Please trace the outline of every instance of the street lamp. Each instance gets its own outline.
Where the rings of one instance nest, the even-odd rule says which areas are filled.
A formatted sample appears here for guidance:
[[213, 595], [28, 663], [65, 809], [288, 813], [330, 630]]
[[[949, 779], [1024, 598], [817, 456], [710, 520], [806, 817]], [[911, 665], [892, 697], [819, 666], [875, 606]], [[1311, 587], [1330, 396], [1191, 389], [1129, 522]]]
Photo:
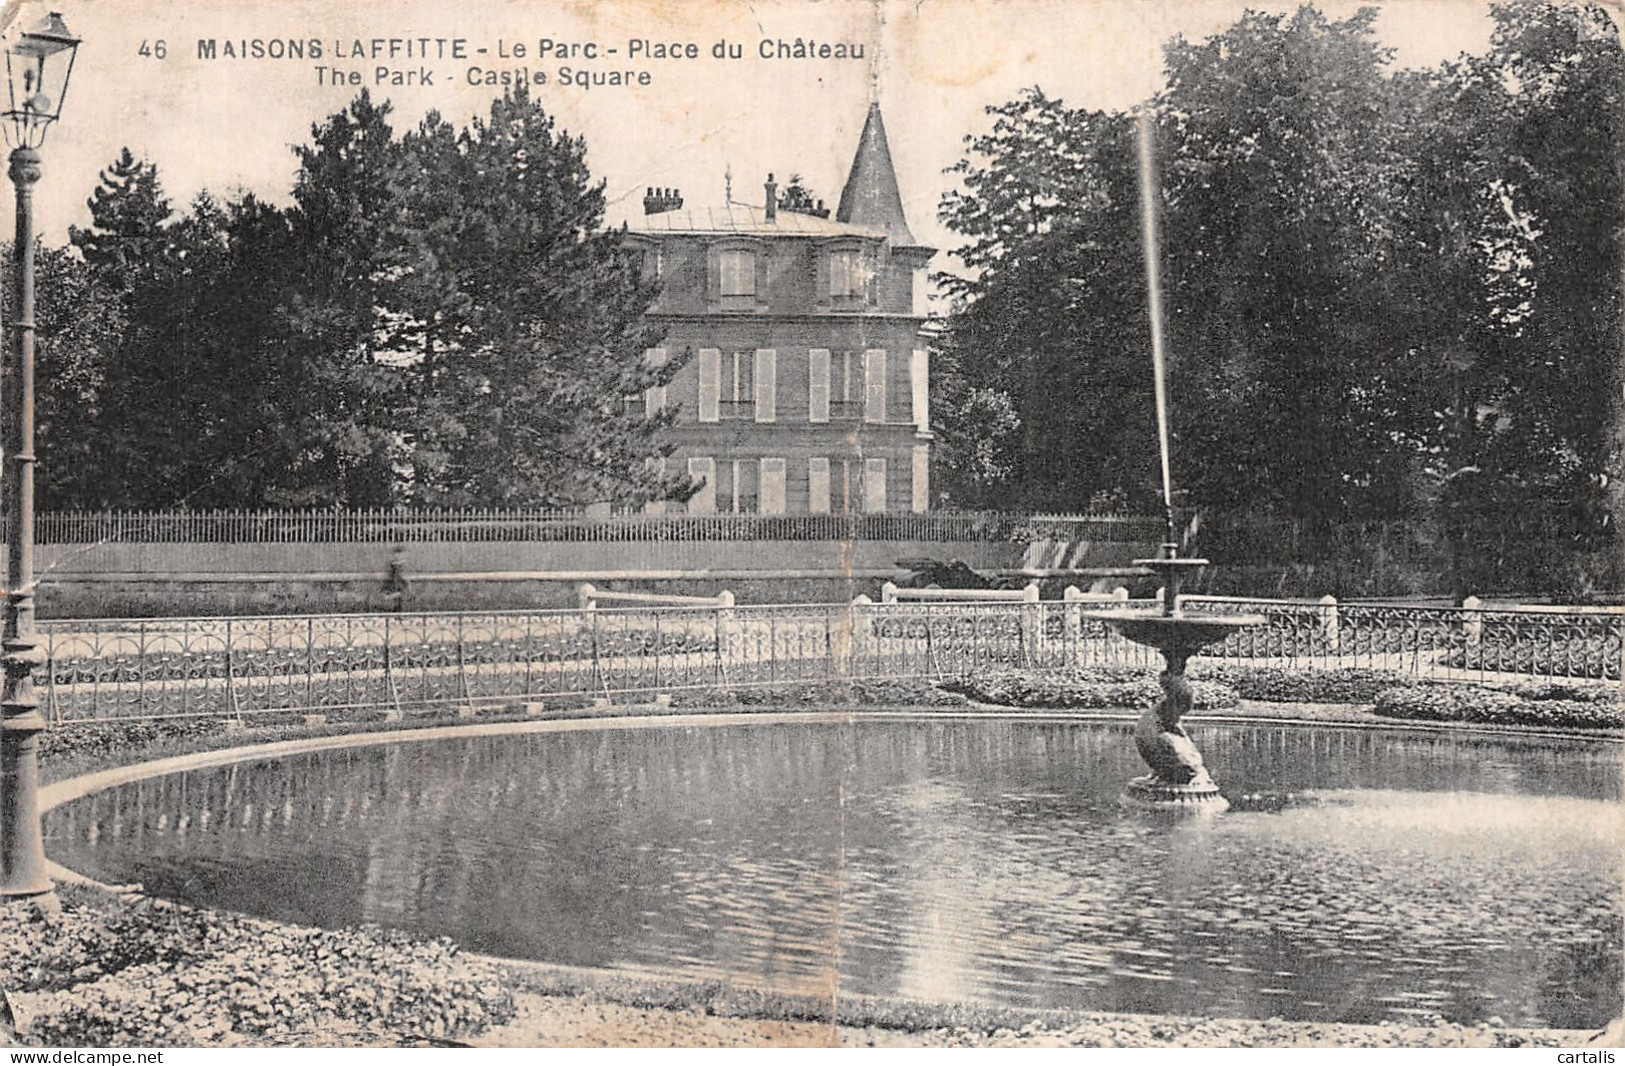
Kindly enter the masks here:
[[16, 194], [14, 286], [10, 318], [13, 334], [5, 370], [3, 397], [6, 419], [4, 484], [8, 554], [3, 628], [0, 632], [0, 663], [5, 675], [0, 701], [0, 897], [36, 897], [52, 891], [44, 855], [38, 796], [38, 736], [46, 727], [32, 676], [45, 657], [35, 635], [35, 581], [33, 567], [34, 412], [34, 244], [32, 209], [33, 188], [42, 174], [38, 150], [50, 125], [59, 117], [79, 42], [54, 12], [6, 45], [7, 109], [0, 113], [0, 126], [10, 147], [9, 172]]

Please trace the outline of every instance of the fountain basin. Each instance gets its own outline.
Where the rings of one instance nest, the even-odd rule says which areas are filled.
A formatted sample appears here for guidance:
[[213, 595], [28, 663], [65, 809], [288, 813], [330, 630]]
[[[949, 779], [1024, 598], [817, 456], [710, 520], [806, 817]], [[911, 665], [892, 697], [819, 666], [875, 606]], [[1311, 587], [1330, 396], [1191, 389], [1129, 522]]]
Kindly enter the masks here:
[[1086, 616], [1107, 623], [1129, 640], [1165, 651], [1183, 651], [1187, 657], [1205, 647], [1222, 641], [1241, 629], [1264, 624], [1268, 620], [1262, 615], [1188, 614], [1179, 611], [1169, 614], [1154, 610], [1125, 609], [1089, 611]]
[[308, 924], [376, 922], [454, 938], [471, 950], [572, 965], [667, 973], [814, 994], [847, 993], [1014, 1006], [1340, 1021], [1410, 1021], [1427, 1012], [1469, 1024], [1497, 1015], [1511, 1024], [1598, 1028], [1619, 1010], [1621, 850], [1617, 744], [1391, 730], [1192, 723], [1191, 733], [1223, 763], [1237, 805], [1224, 819], [1145, 819], [1122, 811], [1116, 794], [1137, 763], [1124, 722], [807, 714], [758, 718], [723, 715], [701, 724], [528, 723], [508, 735], [382, 742], [152, 777], [86, 796], [48, 814], [47, 845], [54, 858], [108, 881], [142, 881], [154, 895]]

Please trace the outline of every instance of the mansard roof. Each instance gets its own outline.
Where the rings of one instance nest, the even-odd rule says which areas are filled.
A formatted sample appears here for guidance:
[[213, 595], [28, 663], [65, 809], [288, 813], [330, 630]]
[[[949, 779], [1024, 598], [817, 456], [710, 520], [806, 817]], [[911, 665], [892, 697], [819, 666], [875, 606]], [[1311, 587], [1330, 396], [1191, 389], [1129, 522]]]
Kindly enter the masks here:
[[871, 104], [835, 217], [842, 223], [876, 228], [884, 232], [896, 247], [909, 247], [918, 245], [907, 224], [894, 167], [878, 102]]
[[629, 233], [656, 234], [669, 233], [724, 234], [748, 236], [818, 238], [850, 237], [882, 239], [889, 235], [885, 228], [834, 220], [777, 209], [774, 219], [768, 220], [764, 207], [735, 203], [717, 207], [687, 207], [629, 219], [628, 226]]

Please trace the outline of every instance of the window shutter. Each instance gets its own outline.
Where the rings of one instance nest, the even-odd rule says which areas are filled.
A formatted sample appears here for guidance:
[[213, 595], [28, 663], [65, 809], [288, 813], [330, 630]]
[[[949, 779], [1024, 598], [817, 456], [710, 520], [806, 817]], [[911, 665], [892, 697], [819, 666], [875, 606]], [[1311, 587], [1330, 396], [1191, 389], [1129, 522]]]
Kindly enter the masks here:
[[926, 512], [929, 507], [929, 445], [920, 444], [913, 447], [912, 456], [911, 504], [913, 512]]
[[721, 282], [721, 251], [714, 247], [707, 250], [707, 281], [706, 296], [709, 301], [714, 302], [720, 300], [722, 291]]
[[929, 413], [929, 352], [923, 349], [914, 349], [911, 355], [910, 368], [910, 379], [912, 399], [912, 416], [918, 432], [926, 434], [930, 430]]
[[776, 349], [756, 349], [754, 360], [754, 380], [755, 420], [760, 423], [770, 423], [775, 421], [776, 401]]
[[703, 422], [719, 422], [719, 413], [721, 363], [720, 349], [708, 348], [699, 350], [698, 381], [698, 421]]
[[688, 473], [691, 479], [703, 481], [703, 485], [688, 501], [688, 514], [715, 514], [716, 504], [716, 466], [714, 458], [704, 457], [694, 457], [687, 460]]
[[[652, 385], [646, 390], [645, 397], [646, 418], [655, 418], [666, 406], [667, 390], [665, 385]], [[647, 366], [652, 369], [661, 369], [667, 364], [667, 353], [663, 347], [646, 350], [645, 357]]]
[[865, 422], [882, 423], [886, 420], [886, 351], [877, 349], [869, 349], [864, 352], [865, 380]]
[[[647, 466], [656, 477], [664, 479], [667, 473], [667, 459], [663, 457], [655, 457], [647, 461]], [[667, 508], [667, 502], [663, 499], [651, 499], [644, 504], [644, 513], [651, 515], [665, 515]]]
[[765, 457], [760, 460], [759, 496], [759, 511], [764, 514], [783, 514], [786, 510], [786, 489], [787, 473], [786, 460], [781, 457]]
[[754, 268], [754, 286], [752, 291], [758, 304], [764, 306], [768, 303], [769, 291], [769, 284], [770, 248], [764, 248], [751, 256]]
[[815, 348], [809, 351], [809, 423], [828, 423], [830, 414], [830, 388], [831, 354], [828, 349]]
[[881, 513], [886, 511], [887, 494], [886, 477], [887, 461], [883, 458], [870, 458], [864, 460], [863, 484], [863, 511], [869, 513]]
[[828, 458], [813, 457], [808, 460], [809, 513], [830, 513], [830, 467]]

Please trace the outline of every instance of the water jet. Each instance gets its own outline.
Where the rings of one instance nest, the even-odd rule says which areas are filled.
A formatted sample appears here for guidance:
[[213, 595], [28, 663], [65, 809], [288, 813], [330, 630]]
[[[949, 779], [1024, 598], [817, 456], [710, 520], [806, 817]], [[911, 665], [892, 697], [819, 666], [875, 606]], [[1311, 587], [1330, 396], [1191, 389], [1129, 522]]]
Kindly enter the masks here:
[[1174, 522], [1167, 392], [1167, 376], [1160, 280], [1157, 195], [1150, 111], [1142, 110], [1138, 119], [1143, 252], [1145, 257], [1162, 490], [1166, 534], [1159, 558], [1135, 560], [1135, 565], [1161, 576], [1162, 605], [1160, 610], [1119, 609], [1089, 613], [1129, 640], [1158, 649], [1166, 666], [1159, 679], [1164, 698], [1141, 715], [1134, 730], [1136, 748], [1153, 773], [1132, 780], [1122, 798], [1124, 805], [1157, 810], [1219, 812], [1229, 806], [1206, 769], [1200, 752], [1179, 721], [1192, 708], [1193, 694], [1185, 672], [1187, 660], [1203, 648], [1222, 641], [1237, 630], [1265, 622], [1262, 616], [1208, 613], [1187, 617], [1180, 607], [1179, 594], [1182, 574], [1196, 575], [1208, 560], [1180, 557]]

